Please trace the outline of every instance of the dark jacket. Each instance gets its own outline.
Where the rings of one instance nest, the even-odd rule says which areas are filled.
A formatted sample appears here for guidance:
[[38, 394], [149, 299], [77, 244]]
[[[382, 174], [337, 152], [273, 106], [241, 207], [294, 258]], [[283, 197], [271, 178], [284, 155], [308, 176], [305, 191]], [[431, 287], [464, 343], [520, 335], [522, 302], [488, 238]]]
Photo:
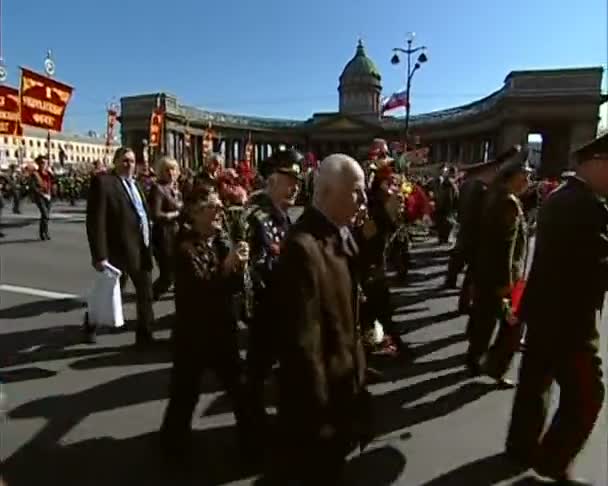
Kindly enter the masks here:
[[472, 270], [474, 284], [478, 290], [492, 292], [511, 286], [524, 276], [527, 253], [527, 227], [522, 207], [518, 198], [510, 193], [501, 185], [494, 185], [489, 189], [483, 206], [479, 237]]
[[[146, 247], [144, 243], [138, 215], [129, 195], [120, 178], [113, 174], [102, 174], [96, 176], [92, 179], [88, 197], [87, 206], [86, 228], [90, 251], [93, 262], [107, 260], [116, 267], [131, 273], [152, 269], [152, 256], [150, 247]], [[142, 200], [146, 205], [143, 190], [137, 185]]]
[[153, 239], [155, 244], [172, 246], [178, 229], [178, 223], [179, 215], [174, 214], [180, 211], [182, 206], [181, 199], [181, 193], [172, 189], [168, 183], [155, 183], [151, 188], [148, 200], [153, 224]]
[[330, 426], [332, 445], [345, 455], [360, 439], [361, 424], [369, 418], [366, 407], [360, 405], [368, 395], [365, 389], [365, 359], [358, 324], [360, 289], [355, 264], [358, 250], [352, 238], [345, 249], [339, 230], [314, 208], [308, 208], [290, 231], [285, 241], [273, 280], [273, 295], [278, 326], [279, 378], [279, 418], [285, 434], [286, 450], [295, 450], [297, 455], [303, 457], [323, 441], [320, 435], [322, 425]]
[[465, 260], [469, 263], [473, 260], [479, 241], [481, 226], [483, 206], [488, 187], [483, 181], [473, 178], [464, 182], [461, 188], [460, 193], [458, 215], [460, 227], [459, 227], [457, 244], [463, 253]]
[[235, 272], [227, 274], [223, 273], [223, 264], [230, 250], [230, 242], [222, 235], [209, 239], [203, 239], [195, 233], [189, 232], [182, 235], [176, 250], [175, 261], [175, 298], [176, 320], [173, 332], [173, 340], [178, 349], [204, 353], [212, 355], [227, 351], [226, 346], [236, 346], [237, 323], [233, 307], [233, 295], [240, 290], [242, 274]]
[[597, 344], [596, 312], [601, 309], [608, 284], [608, 209], [605, 203], [595, 196], [586, 183], [576, 178], [571, 178], [567, 183], [550, 195], [539, 211], [535, 251], [527, 284], [521, 303], [520, 315], [528, 324], [530, 332], [539, 332], [548, 343], [562, 343], [572, 347]]

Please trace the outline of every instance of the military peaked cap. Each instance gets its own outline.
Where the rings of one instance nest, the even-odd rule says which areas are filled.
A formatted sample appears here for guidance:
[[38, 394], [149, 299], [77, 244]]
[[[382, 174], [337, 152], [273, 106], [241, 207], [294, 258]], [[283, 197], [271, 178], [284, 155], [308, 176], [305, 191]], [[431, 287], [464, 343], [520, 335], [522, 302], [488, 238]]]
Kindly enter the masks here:
[[574, 153], [579, 164], [594, 159], [608, 159], [608, 133], [605, 133], [575, 150]]
[[529, 150], [519, 145], [515, 145], [510, 150], [505, 153], [508, 156], [504, 158], [501, 167], [498, 169], [497, 176], [505, 179], [509, 178], [519, 173], [531, 173], [533, 170], [528, 163], [528, 158]]
[[301, 179], [302, 169], [302, 165], [304, 160], [304, 156], [296, 150], [291, 148], [286, 150], [279, 150], [275, 152], [261, 164], [260, 169], [261, 175], [266, 178], [275, 173], [280, 173], [292, 176], [298, 179]]

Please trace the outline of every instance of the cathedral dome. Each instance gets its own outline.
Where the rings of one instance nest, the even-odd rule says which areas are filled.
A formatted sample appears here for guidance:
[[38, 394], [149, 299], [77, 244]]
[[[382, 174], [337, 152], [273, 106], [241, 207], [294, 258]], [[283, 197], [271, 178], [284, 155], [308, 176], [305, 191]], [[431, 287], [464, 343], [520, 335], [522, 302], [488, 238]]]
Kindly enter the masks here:
[[355, 55], [346, 65], [340, 77], [341, 85], [352, 81], [359, 82], [367, 80], [373, 84], [377, 84], [374, 81], [379, 85], [381, 80], [381, 75], [375, 64], [367, 55], [362, 41], [359, 39]]
[[372, 114], [379, 115], [380, 111], [381, 75], [374, 62], [367, 55], [363, 43], [359, 39], [355, 55], [346, 65], [340, 77], [339, 90], [340, 97], [339, 102], [340, 108], [340, 112], [344, 113], [366, 115]]

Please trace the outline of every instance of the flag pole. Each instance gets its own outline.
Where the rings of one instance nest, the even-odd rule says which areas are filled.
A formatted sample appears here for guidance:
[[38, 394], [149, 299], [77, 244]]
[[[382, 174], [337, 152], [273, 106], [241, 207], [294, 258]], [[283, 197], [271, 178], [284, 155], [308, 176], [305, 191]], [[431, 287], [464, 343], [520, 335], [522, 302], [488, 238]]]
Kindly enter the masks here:
[[[44, 63], [45, 72], [49, 78], [53, 78], [55, 71], [55, 63], [52, 57], [52, 52], [49, 48]], [[52, 168], [51, 151], [51, 131], [50, 128], [47, 132], [47, 153], [49, 164]]]

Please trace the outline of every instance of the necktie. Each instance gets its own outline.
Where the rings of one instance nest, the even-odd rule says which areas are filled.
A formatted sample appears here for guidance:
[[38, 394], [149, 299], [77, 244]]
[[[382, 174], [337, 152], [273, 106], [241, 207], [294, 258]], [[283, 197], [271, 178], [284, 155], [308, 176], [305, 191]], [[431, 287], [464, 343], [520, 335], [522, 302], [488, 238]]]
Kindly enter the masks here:
[[139, 220], [142, 233], [143, 240], [146, 247], [149, 246], [150, 238], [150, 232], [148, 218], [144, 206], [142, 199], [133, 179], [127, 179], [127, 186], [128, 186], [131, 199], [135, 207]]

